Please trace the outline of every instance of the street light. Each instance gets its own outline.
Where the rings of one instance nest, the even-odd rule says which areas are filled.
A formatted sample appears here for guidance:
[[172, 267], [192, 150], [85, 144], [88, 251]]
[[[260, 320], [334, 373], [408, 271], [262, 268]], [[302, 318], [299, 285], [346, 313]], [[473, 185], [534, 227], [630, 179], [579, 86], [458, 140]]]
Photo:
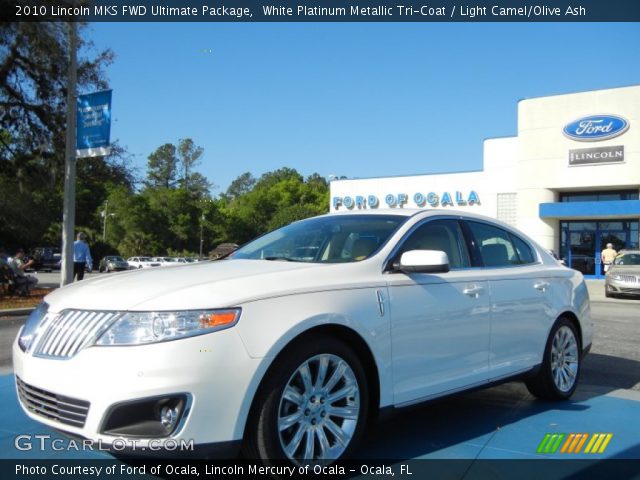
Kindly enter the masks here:
[[204, 213], [202, 213], [200, 225], [200, 242], [199, 255], [199, 259], [202, 260], [203, 252], [203, 226], [205, 218], [205, 217]]
[[110, 216], [115, 216], [115, 213], [108, 213], [108, 201], [105, 201], [105, 208], [101, 213], [102, 218], [103, 216], [103, 242], [107, 241], [106, 240], [106, 227], [107, 217]]

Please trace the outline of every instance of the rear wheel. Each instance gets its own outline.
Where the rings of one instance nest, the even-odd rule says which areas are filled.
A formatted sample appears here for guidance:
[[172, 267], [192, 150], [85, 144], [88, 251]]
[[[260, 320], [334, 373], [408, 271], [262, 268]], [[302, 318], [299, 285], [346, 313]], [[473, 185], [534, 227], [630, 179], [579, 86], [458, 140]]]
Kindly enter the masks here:
[[271, 460], [285, 459], [297, 465], [314, 464], [328, 464], [337, 459], [347, 457], [362, 435], [368, 413], [368, 389], [366, 375], [359, 359], [350, 348], [341, 341], [334, 338], [321, 336], [293, 346], [280, 358], [270, 371], [255, 400], [253, 414], [249, 424], [245, 453], [249, 458], [260, 458], [267, 463]]
[[560, 317], [554, 325], [550, 333], [545, 350], [543, 362], [538, 373], [526, 382], [527, 389], [536, 397], [547, 400], [563, 400], [571, 397], [577, 387], [581, 368], [581, 350], [579, 337], [573, 323], [565, 317]]

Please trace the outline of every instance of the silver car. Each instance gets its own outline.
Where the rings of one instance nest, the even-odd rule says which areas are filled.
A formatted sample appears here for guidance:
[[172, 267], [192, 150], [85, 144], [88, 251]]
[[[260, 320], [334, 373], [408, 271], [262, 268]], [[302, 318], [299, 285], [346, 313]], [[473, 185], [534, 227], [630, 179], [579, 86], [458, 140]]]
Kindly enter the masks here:
[[607, 272], [605, 279], [605, 297], [622, 296], [636, 296], [640, 297], [640, 250], [627, 250], [622, 252], [617, 256]]

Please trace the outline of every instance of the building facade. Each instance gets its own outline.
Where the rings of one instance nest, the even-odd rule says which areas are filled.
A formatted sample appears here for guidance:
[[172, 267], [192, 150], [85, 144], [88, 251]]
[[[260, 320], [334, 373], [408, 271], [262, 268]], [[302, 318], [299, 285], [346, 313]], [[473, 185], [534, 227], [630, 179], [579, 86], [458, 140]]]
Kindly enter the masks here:
[[444, 174], [433, 174], [377, 178], [337, 180], [331, 182], [331, 211], [393, 208], [438, 208], [474, 211], [506, 222], [528, 234], [544, 247], [555, 251], [570, 266], [589, 276], [603, 276], [599, 253], [611, 242], [616, 250], [639, 247], [640, 190], [640, 85], [523, 100], [518, 103], [518, 134], [514, 137], [488, 139], [484, 141], [483, 169], [478, 171]]

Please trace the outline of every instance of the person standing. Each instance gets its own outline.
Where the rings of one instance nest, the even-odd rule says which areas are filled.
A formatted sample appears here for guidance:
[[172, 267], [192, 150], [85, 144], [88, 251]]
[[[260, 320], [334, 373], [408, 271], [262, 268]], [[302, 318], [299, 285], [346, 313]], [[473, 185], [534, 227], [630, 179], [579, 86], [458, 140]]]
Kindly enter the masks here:
[[84, 278], [85, 266], [89, 266], [89, 270], [92, 270], [92, 259], [89, 246], [86, 242], [86, 235], [82, 232], [77, 233], [77, 239], [74, 243], [74, 279], [81, 280]]
[[604, 266], [603, 269], [605, 274], [608, 271], [609, 267], [615, 259], [617, 255], [617, 251], [613, 247], [613, 243], [607, 243], [606, 247], [601, 253], [601, 261]]

